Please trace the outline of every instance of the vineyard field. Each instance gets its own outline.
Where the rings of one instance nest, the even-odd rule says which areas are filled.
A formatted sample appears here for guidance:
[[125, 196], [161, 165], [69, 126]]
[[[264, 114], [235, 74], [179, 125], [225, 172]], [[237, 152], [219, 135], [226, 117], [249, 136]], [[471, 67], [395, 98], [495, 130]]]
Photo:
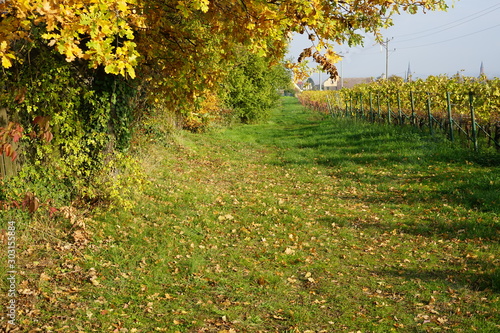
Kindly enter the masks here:
[[336, 91], [305, 91], [300, 94], [299, 99], [303, 105], [321, 112], [327, 112], [333, 115], [348, 116], [369, 120], [397, 124], [411, 124], [422, 129], [428, 130], [432, 134], [438, 130], [444, 131], [453, 142], [457, 136], [465, 137], [477, 150], [479, 141], [484, 145], [500, 150], [500, 79], [488, 80], [484, 78], [476, 78], [450, 77], [439, 76], [411, 82], [405, 82], [401, 79], [396, 79], [358, 85], [353, 88]]

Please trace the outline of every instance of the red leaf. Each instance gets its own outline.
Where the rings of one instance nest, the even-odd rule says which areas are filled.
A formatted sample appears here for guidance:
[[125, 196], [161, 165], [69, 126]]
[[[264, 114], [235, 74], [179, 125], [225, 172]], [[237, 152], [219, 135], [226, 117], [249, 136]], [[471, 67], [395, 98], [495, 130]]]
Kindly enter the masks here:
[[58, 209], [54, 207], [50, 206], [48, 210], [49, 210], [49, 216], [52, 217], [53, 217], [54, 213], [58, 211]]
[[22, 133], [16, 131], [12, 136], [14, 142], [18, 142], [19, 140], [23, 135]]
[[10, 144], [6, 143], [3, 146], [3, 151], [4, 151], [6, 156], [10, 157], [12, 153], [12, 146]]
[[53, 138], [53, 134], [49, 131], [46, 132], [45, 131], [42, 137], [43, 137], [43, 138], [46, 142], [50, 142]]
[[27, 90], [27, 89], [28, 88], [24, 87], [19, 90], [17, 95], [15, 96], [14, 101], [15, 101], [20, 104], [24, 102]]

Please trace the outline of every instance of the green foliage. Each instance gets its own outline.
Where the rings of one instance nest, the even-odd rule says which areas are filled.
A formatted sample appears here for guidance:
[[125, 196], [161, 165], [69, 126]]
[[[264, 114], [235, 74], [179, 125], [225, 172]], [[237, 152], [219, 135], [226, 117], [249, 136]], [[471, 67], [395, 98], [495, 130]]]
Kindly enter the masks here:
[[226, 102], [229, 108], [234, 109], [240, 120], [245, 123], [250, 123], [265, 119], [270, 116], [270, 110], [277, 105], [280, 96], [278, 90], [287, 88], [291, 81], [290, 75], [282, 65], [271, 65], [266, 58], [261, 57], [247, 53], [243, 53], [240, 58], [240, 62], [233, 68], [228, 77], [227, 82], [227, 90], [228, 90]]
[[61, 205], [77, 199], [93, 202], [118, 198], [116, 187], [124, 188], [124, 178], [115, 178], [117, 184], [111, 184], [111, 178], [104, 173], [123, 172], [125, 165], [130, 165], [125, 156], [114, 151], [126, 151], [130, 143], [132, 114], [134, 105], [132, 103], [136, 89], [131, 82], [111, 75], [105, 74], [103, 70], [91, 70], [67, 62], [54, 51], [42, 45], [33, 45], [25, 60], [30, 62], [30, 66], [17, 66], [12, 70], [4, 73], [1, 79], [5, 89], [2, 93], [2, 100], [7, 104], [10, 120], [20, 123], [25, 130], [25, 134], [20, 142], [21, 150], [20, 160], [22, 168], [17, 176], [7, 181], [12, 191], [3, 195], [12, 200], [18, 200], [27, 192], [32, 193], [42, 201], [52, 200]]
[[[109, 121], [104, 130], [110, 130], [115, 140], [115, 148], [121, 151], [125, 151], [129, 148], [132, 135], [132, 127], [134, 107], [133, 103], [137, 94], [137, 81], [125, 80], [124, 78], [106, 74], [102, 69], [97, 71], [97, 75], [93, 77], [92, 91], [103, 95], [107, 104]], [[92, 110], [93, 106], [89, 104], [89, 110]]]

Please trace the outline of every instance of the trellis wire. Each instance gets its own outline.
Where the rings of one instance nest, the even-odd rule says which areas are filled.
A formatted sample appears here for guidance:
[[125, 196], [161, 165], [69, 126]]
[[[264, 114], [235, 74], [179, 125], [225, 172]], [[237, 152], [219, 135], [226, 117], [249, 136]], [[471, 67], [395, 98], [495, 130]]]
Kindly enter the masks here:
[[[341, 105], [342, 99], [337, 93], [335, 103], [332, 99], [332, 97], [328, 97], [326, 105], [328, 111], [332, 116], [349, 117], [360, 119], [372, 122], [381, 121], [388, 124], [392, 124], [405, 125], [407, 119], [412, 126], [421, 128], [427, 127], [430, 135], [435, 136], [436, 130], [441, 129], [452, 143], [456, 141], [455, 132], [463, 133], [467, 140], [471, 142], [472, 146], [475, 151], [479, 151], [479, 132], [483, 133], [487, 139], [489, 144], [493, 144], [496, 149], [500, 152], [500, 140], [492, 136], [485, 126], [476, 122], [476, 115], [474, 105], [474, 93], [470, 92], [468, 95], [468, 105], [470, 117], [470, 130], [454, 118], [452, 112], [453, 107], [450, 96], [451, 92], [446, 92], [446, 116], [441, 119], [436, 118], [433, 113], [432, 104], [432, 93], [426, 93], [426, 119], [418, 116], [415, 104], [415, 95], [413, 91], [409, 93], [411, 116], [403, 111], [401, 96], [399, 92], [396, 94], [397, 102], [397, 113], [392, 111], [390, 98], [377, 93], [375, 101], [371, 92], [368, 93], [369, 110], [365, 110], [363, 101], [364, 97], [364, 93], [358, 93], [355, 97], [351, 94], [348, 99], [344, 99], [345, 105], [344, 110]], [[382, 98], [387, 98], [387, 111], [384, 117], [382, 112], [381, 103]], [[499, 133], [500, 123], [496, 123], [496, 133]]]

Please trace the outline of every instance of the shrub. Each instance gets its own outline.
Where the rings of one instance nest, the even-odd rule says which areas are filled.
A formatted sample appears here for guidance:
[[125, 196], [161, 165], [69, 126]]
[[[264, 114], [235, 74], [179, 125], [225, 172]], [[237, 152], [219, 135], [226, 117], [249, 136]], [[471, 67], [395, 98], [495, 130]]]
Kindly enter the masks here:
[[291, 82], [290, 75], [281, 64], [275, 65], [270, 64], [267, 59], [259, 56], [247, 53], [241, 53], [240, 61], [230, 72], [227, 82], [227, 90], [226, 103], [229, 108], [233, 109], [240, 120], [245, 123], [249, 123], [254, 122], [268, 118], [270, 114], [270, 110], [275, 107], [280, 97], [278, 90], [287, 88]]

